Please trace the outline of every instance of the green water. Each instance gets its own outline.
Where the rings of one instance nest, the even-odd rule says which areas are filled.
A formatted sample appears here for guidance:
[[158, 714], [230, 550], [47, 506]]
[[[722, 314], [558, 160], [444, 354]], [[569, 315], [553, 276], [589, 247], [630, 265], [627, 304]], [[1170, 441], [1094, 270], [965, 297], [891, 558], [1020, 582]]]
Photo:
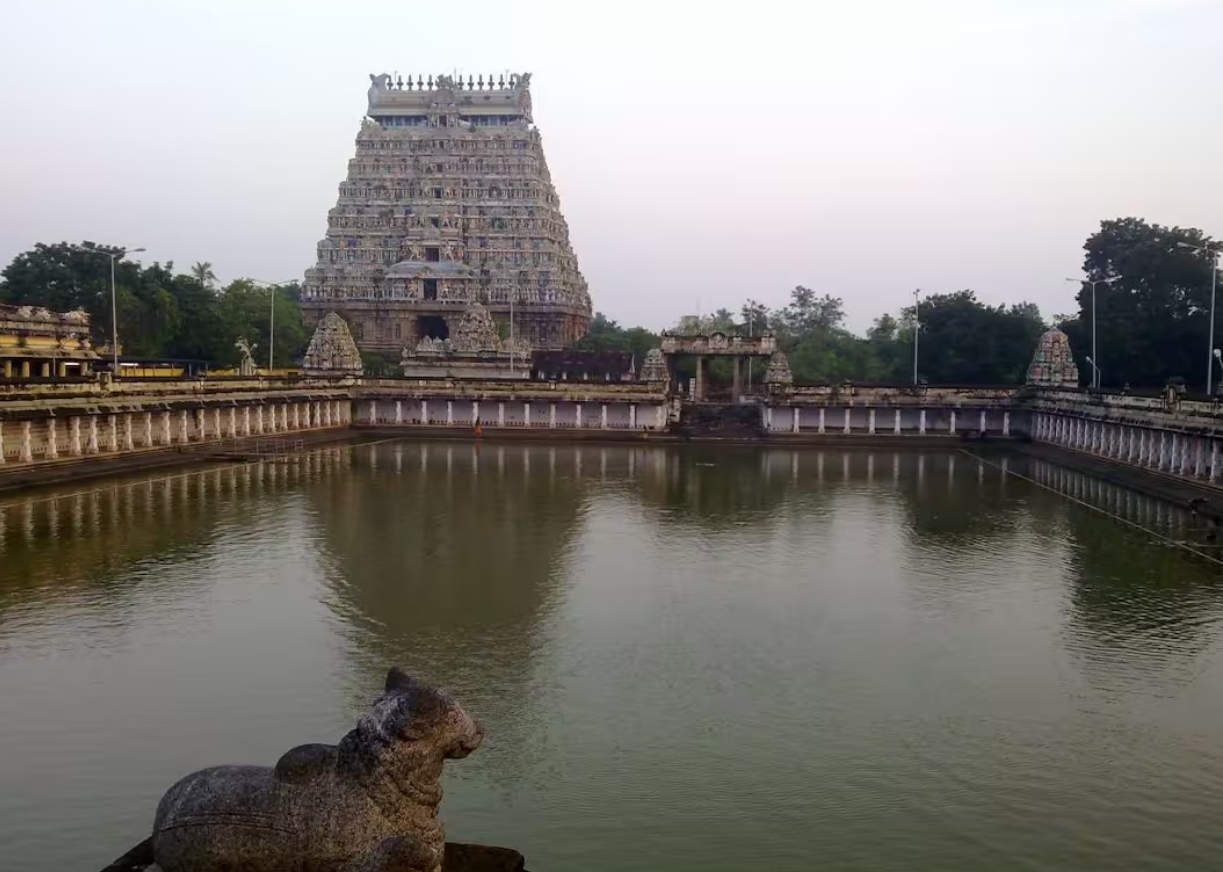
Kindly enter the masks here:
[[[146, 834], [159, 793], [188, 770], [220, 762], [271, 762], [293, 744], [337, 740], [372, 697], [391, 662], [450, 687], [488, 726], [485, 746], [449, 769], [443, 813], [451, 838], [516, 846], [536, 872], [623, 870], [1197, 870], [1223, 867], [1223, 574], [1147, 533], [962, 454], [511, 446], [400, 442], [325, 450], [298, 462], [188, 472], [0, 503], [0, 869], [96, 871]], [[1008, 458], [1008, 467], [1179, 541], [1203, 535], [1181, 512], [1057, 469]]]

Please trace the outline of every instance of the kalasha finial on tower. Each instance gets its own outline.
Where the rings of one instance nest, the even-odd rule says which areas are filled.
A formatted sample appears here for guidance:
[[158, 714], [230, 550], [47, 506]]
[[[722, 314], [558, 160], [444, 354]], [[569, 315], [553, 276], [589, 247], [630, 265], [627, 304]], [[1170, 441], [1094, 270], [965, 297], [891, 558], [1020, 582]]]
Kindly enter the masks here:
[[434, 75], [430, 74], [427, 80], [427, 85], [429, 90], [434, 90], [434, 81], [433, 76]]

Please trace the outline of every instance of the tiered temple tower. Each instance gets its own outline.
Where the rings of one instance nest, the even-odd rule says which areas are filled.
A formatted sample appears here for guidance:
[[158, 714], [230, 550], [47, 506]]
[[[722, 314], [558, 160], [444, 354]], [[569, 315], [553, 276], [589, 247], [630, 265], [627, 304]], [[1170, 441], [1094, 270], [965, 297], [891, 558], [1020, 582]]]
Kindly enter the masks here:
[[447, 338], [471, 303], [483, 303], [506, 333], [513, 308], [514, 334], [537, 348], [561, 348], [583, 335], [590, 320], [591, 304], [543, 154], [541, 138], [532, 121], [529, 73], [502, 78], [434, 76], [403, 79], [371, 74], [368, 107], [336, 206], [329, 211], [327, 235], [318, 245], [318, 264], [306, 272], [302, 308], [309, 323], [334, 310], [351, 322], [357, 344], [364, 350], [396, 352], [425, 338]]

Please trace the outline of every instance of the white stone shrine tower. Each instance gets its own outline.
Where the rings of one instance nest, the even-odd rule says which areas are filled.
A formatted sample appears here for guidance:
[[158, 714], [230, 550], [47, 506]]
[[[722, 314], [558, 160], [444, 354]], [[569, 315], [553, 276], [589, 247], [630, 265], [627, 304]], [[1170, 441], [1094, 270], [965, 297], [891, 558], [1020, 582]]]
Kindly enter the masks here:
[[371, 74], [367, 110], [336, 206], [329, 211], [326, 236], [319, 244], [317, 265], [306, 271], [301, 308], [310, 324], [334, 310], [349, 322], [361, 349], [397, 353], [425, 338], [446, 339], [472, 303], [483, 303], [506, 334], [513, 309], [514, 334], [537, 348], [562, 348], [586, 333], [592, 303], [575, 257], [532, 116], [529, 73], [495, 77], [430, 76], [404, 79]]

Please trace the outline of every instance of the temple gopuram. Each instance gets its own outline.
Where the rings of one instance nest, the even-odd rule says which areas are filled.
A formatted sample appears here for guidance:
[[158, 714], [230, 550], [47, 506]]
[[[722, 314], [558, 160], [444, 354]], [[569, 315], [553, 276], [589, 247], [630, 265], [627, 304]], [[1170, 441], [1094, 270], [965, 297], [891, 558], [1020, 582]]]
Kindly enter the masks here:
[[533, 124], [529, 73], [495, 77], [432, 76], [403, 79], [371, 74], [367, 113], [356, 139], [356, 150], [317, 252], [317, 265], [306, 271], [301, 310], [309, 323], [316, 323], [328, 312], [337, 312], [347, 320], [362, 351], [395, 352], [417, 348], [422, 339], [446, 341], [474, 302], [484, 305], [504, 336], [512, 334], [539, 349], [562, 348], [586, 333], [592, 303], [577, 263], [544, 156], [540, 134]]

